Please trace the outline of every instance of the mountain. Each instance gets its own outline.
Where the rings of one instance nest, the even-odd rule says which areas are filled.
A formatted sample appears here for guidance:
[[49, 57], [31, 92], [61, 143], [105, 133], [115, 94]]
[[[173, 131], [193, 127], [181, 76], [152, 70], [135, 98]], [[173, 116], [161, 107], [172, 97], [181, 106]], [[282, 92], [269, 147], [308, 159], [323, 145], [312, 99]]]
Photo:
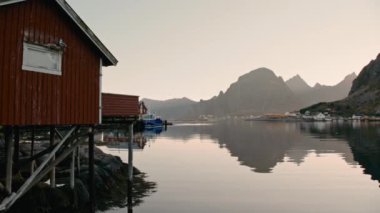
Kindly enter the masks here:
[[351, 89], [348, 96], [344, 100], [327, 103], [321, 103], [302, 109], [302, 112], [307, 111], [330, 111], [334, 113], [343, 115], [362, 114], [380, 114], [380, 54], [373, 60], [367, 65], [363, 68], [357, 78], [353, 81]]
[[151, 113], [155, 113], [155, 114], [159, 115], [165, 119], [174, 120], [180, 118], [180, 119], [184, 119], [190, 117], [194, 117], [194, 105], [198, 102], [196, 102], [185, 97], [183, 98], [171, 99], [162, 101], [144, 98], [142, 100], [145, 104]]
[[201, 102], [198, 107], [200, 114], [210, 114], [218, 116], [227, 115], [243, 115], [252, 114], [275, 113], [279, 113], [289, 111], [296, 110], [300, 105], [295, 95], [289, 88], [281, 77], [277, 77], [274, 72], [266, 68], [259, 68], [248, 73], [242, 76], [234, 83], [232, 83], [225, 93], [222, 92], [217, 96], [207, 101]]
[[309, 106], [321, 102], [328, 102], [342, 99], [348, 96], [348, 94], [352, 85], [353, 80], [356, 78], [356, 74], [353, 73], [346, 76], [342, 81], [337, 84], [333, 86], [327, 86], [316, 83], [314, 87], [311, 87], [298, 75], [290, 79], [286, 82], [289, 87], [296, 95], [303, 106]]
[[310, 91], [312, 89], [297, 73], [297, 75], [291, 78], [285, 82], [290, 89], [296, 94], [303, 94]]
[[281, 77], [276, 76], [272, 70], [265, 68], [259, 68], [239, 77], [237, 81], [231, 84], [225, 93], [221, 91], [218, 95], [208, 100], [197, 102], [185, 98], [162, 101], [147, 99], [143, 99], [149, 110], [159, 115], [165, 119], [174, 120], [195, 119], [202, 115], [210, 115], [219, 117], [229, 115], [245, 115], [273, 113], [281, 113], [298, 110], [303, 107], [317, 103], [338, 100], [347, 97], [353, 81], [356, 77], [355, 73], [346, 76], [344, 80], [334, 86], [325, 86], [317, 83], [314, 87], [311, 87], [298, 75], [285, 82]]

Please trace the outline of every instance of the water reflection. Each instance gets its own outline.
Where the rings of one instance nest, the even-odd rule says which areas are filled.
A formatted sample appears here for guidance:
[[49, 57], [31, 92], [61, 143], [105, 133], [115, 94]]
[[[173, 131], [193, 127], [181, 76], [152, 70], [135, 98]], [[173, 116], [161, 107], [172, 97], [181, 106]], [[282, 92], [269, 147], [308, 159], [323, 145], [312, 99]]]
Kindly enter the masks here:
[[376, 180], [380, 182], [380, 123], [374, 123], [355, 122], [351, 123], [347, 123], [336, 125], [331, 124], [323, 126], [323, 128], [314, 128], [302, 129], [307, 132], [318, 137], [322, 136], [343, 139], [348, 142], [353, 154], [353, 159], [361, 165], [364, 169], [363, 173], [370, 175], [372, 180]]
[[[133, 208], [143, 203], [145, 197], [147, 197], [156, 192], [157, 183], [147, 180], [147, 175], [136, 168], [133, 168], [133, 181], [128, 181], [128, 176], [129, 172], [127, 172], [128, 168], [126, 166], [123, 170], [123, 176], [118, 177], [118, 184], [120, 188], [125, 188], [120, 193], [113, 197], [112, 201], [104, 205], [99, 209], [103, 211], [112, 208], [126, 209], [128, 213], [133, 213]], [[115, 129], [111, 130], [105, 130], [99, 133], [95, 136], [97, 140], [97, 145], [103, 150], [114, 155], [119, 155], [119, 157], [123, 158], [122, 154], [127, 154], [129, 149], [130, 133], [124, 129]], [[153, 128], [155, 129], [150, 129], [143, 132], [134, 133], [133, 142], [132, 147], [133, 151], [140, 151], [144, 149], [148, 142], [158, 136], [162, 132], [163, 128]]]
[[[115, 129], [113, 130], [105, 130], [99, 133], [95, 136], [98, 145], [103, 145], [111, 149], [112, 150], [124, 150], [128, 149], [128, 143], [130, 139], [130, 135], [128, 130], [126, 129]], [[143, 131], [145, 132], [140, 132], [134, 133], [133, 143], [132, 148], [135, 150], [142, 150], [147, 145], [148, 141], [155, 139], [158, 135], [160, 135], [163, 130], [163, 127], [157, 127], [155, 128], [148, 129]]]
[[[183, 124], [171, 127], [159, 136], [153, 136], [152, 140], [147, 139], [147, 145], [135, 155], [136, 166], [149, 173], [149, 177], [158, 182], [157, 193], [144, 199], [144, 204], [133, 208], [137, 212], [205, 212], [209, 213], [234, 212], [378, 212], [379, 207], [378, 200], [380, 192], [375, 181], [371, 181], [369, 176], [362, 174], [363, 170], [358, 165], [363, 165], [366, 174], [371, 174], [373, 179], [377, 179], [379, 148], [379, 129], [375, 127], [358, 126], [358, 124], [336, 126], [326, 123], [284, 123], [231, 121], [205, 125]], [[111, 212], [127, 212], [126, 208]], [[125, 159], [125, 151], [118, 154]]]
[[309, 153], [314, 152], [318, 155], [325, 153], [338, 153], [349, 165], [356, 165], [350, 149], [343, 137], [337, 137], [338, 140], [324, 140], [324, 139], [335, 135], [335, 129], [323, 123], [299, 123], [265, 122], [242, 122], [236, 121], [234, 122], [224, 122], [211, 125], [177, 126], [171, 127], [163, 136], [173, 138], [184, 140], [190, 139], [196, 137], [211, 138], [218, 142], [221, 148], [227, 148], [232, 156], [236, 157], [241, 164], [250, 167], [254, 171], [260, 173], [270, 173], [277, 164], [284, 161], [291, 162], [298, 165], [302, 164]]

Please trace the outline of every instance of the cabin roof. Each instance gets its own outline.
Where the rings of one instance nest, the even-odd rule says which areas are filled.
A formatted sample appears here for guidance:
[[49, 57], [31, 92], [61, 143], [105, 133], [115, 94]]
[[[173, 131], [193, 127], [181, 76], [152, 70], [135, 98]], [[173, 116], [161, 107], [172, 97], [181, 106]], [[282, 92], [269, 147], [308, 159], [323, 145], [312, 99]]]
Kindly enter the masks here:
[[[71, 7], [65, 0], [54, 0], [57, 4], [65, 13], [76, 25], [86, 36], [99, 51], [101, 52], [102, 56], [103, 66], [117, 65], [118, 61], [116, 58], [107, 48], [94, 33]], [[23, 2], [28, 1], [26, 0], [0, 0], [0, 7], [3, 6], [11, 4]]]

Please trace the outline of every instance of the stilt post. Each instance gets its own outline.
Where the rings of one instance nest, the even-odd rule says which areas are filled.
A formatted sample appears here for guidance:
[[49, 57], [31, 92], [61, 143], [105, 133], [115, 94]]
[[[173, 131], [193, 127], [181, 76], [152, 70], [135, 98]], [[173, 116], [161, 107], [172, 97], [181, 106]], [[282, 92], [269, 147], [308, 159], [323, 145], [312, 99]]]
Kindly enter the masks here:
[[76, 154], [77, 166], [77, 174], [80, 175], [81, 168], [80, 161], [80, 146], [79, 144], [76, 150]]
[[[54, 166], [51, 170], [50, 175], [50, 186], [53, 188], [57, 187], [56, 186], [56, 171]], [[55, 128], [54, 126], [50, 126], [50, 147], [53, 147], [55, 144]], [[53, 162], [55, 159], [55, 155], [54, 155], [51, 160]]]
[[129, 127], [130, 139], [128, 145], [128, 181], [132, 182], [133, 180], [133, 142], [134, 138], [133, 131], [133, 122]]
[[20, 148], [19, 150], [20, 133], [20, 129], [17, 125], [14, 129], [14, 155], [13, 159], [16, 165], [18, 164], [19, 160], [19, 152]]
[[8, 126], [5, 130], [5, 134], [6, 152], [6, 157], [7, 155], [6, 162], [6, 175], [5, 186], [8, 193], [10, 193], [12, 192], [12, 188], [13, 168], [13, 153], [14, 149], [13, 138], [13, 127]]
[[[74, 189], [75, 185], [75, 160], [76, 154], [76, 150], [75, 148], [72, 152], [71, 157], [71, 162], [70, 177], [70, 188], [73, 189]], [[73, 146], [73, 143], [70, 145]]]
[[95, 188], [94, 169], [94, 126], [90, 127], [89, 138], [89, 146], [88, 150], [89, 162], [89, 185], [90, 203], [90, 213], [95, 213]]
[[132, 194], [133, 188], [133, 183], [131, 182], [128, 183], [127, 193], [128, 197], [127, 199], [127, 203], [128, 213], [133, 213], [133, 192]]
[[129, 127], [129, 132], [130, 136], [128, 146], [128, 197], [127, 199], [128, 213], [132, 213], [133, 211], [133, 196], [132, 192], [133, 180], [133, 143], [134, 139], [133, 126], [133, 122]]
[[[31, 146], [30, 157], [32, 158], [34, 155], [34, 151], [35, 135], [35, 128], [33, 125], [32, 129], [31, 138]], [[30, 171], [31, 175], [34, 171], [34, 161], [35, 163], [34, 159], [31, 163], [31, 173]]]

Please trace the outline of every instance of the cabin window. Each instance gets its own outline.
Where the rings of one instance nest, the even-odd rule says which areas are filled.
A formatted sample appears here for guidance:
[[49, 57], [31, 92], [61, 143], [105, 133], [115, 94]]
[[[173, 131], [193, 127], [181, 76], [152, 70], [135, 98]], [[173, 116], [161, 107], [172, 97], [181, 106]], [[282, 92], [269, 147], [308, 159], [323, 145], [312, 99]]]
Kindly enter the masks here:
[[32, 71], [45, 73], [57, 75], [62, 75], [62, 51], [60, 50], [38, 45], [28, 43], [24, 43], [23, 62], [22, 69], [26, 71]]

